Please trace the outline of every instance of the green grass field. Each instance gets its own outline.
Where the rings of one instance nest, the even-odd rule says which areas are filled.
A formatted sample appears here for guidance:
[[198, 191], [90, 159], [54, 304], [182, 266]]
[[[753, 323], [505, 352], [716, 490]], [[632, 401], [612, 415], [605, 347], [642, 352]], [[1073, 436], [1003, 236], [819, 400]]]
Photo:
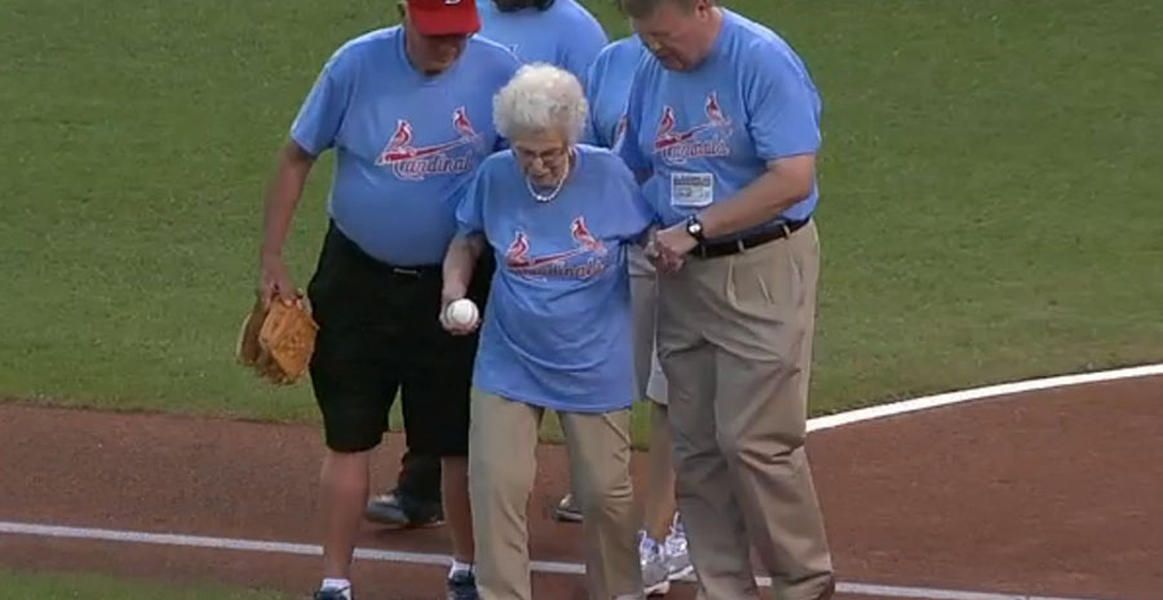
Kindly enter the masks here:
[[[1163, 208], [1161, 78], [1163, 9], [1155, 0], [752, 0], [727, 3], [776, 27], [803, 53], [824, 95], [826, 148], [820, 164], [824, 197], [819, 217], [825, 255], [812, 412], [819, 413], [969, 385], [1163, 359]], [[0, 191], [0, 398], [125, 410], [156, 410], [267, 419], [314, 420], [317, 415], [307, 387], [269, 390], [232, 363], [234, 337], [253, 290], [261, 192], [276, 149], [321, 63], [342, 40], [391, 21], [392, 1], [315, 1], [0, 0]], [[0, 598], [174, 600], [199, 598], [274, 599], [277, 595], [218, 589], [166, 588], [85, 575], [21, 574], [0, 569]], [[300, 284], [305, 285], [323, 232], [327, 164], [313, 178], [288, 251]], [[605, 3], [589, 2], [616, 36], [626, 27]]]
[[[883, 0], [755, 0], [728, 4], [776, 27], [803, 53], [824, 95], [826, 147], [821, 166], [823, 200], [819, 218], [825, 256], [812, 410], [828, 412], [914, 394], [1030, 376], [1163, 359], [1160, 300], [1163, 296], [1163, 179], [1155, 169], [1163, 161], [1160, 65], [1163, 55], [1154, 23], [1163, 22], [1163, 8], [1152, 0]], [[236, 332], [254, 287], [261, 193], [277, 147], [323, 60], [345, 39], [390, 21], [392, 2], [103, 0], [0, 0], [0, 94], [3, 215], [0, 225], [0, 396], [101, 408], [158, 410], [293, 420], [316, 419], [308, 387], [269, 391], [231, 361]], [[313, 177], [288, 250], [299, 283], [305, 286], [323, 231], [328, 165]], [[627, 28], [604, 3], [591, 2], [616, 36]]]
[[0, 569], [0, 600], [198, 600], [210, 598], [218, 600], [286, 600], [286, 596], [277, 593], [243, 590], [214, 586], [195, 587], [183, 586], [179, 592], [177, 588], [155, 584], [121, 580], [100, 575], [84, 574], [40, 573], [32, 574]]

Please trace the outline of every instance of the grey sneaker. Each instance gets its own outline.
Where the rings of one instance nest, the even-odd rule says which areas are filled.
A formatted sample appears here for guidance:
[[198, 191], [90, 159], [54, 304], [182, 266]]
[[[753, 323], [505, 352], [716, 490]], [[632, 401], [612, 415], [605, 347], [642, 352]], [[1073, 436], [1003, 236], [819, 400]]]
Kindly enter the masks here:
[[416, 528], [437, 527], [444, 524], [443, 510], [440, 502], [423, 501], [401, 494], [396, 489], [386, 494], [374, 497], [369, 501], [365, 510], [365, 518], [376, 523], [393, 528]]
[[685, 529], [677, 513], [670, 532], [663, 544], [664, 553], [668, 574], [669, 581], [684, 580], [690, 577], [694, 572], [689, 553]]
[[554, 518], [563, 522], [568, 522], [579, 523], [583, 521], [583, 516], [580, 508], [574, 501], [572, 494], [566, 494], [559, 502], [554, 511]]
[[645, 596], [658, 596], [668, 594], [670, 587], [670, 580], [668, 576], [668, 571], [664, 545], [652, 540], [644, 531], [639, 533], [639, 553]]
[[314, 593], [313, 600], [353, 600], [354, 598], [349, 588], [337, 589], [330, 588], [326, 589], [322, 589]]

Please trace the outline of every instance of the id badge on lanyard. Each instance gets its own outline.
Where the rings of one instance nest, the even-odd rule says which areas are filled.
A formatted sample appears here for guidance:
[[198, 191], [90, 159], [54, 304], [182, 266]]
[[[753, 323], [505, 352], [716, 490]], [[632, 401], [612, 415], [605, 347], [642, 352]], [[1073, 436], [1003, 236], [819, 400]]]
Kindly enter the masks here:
[[710, 173], [686, 172], [674, 172], [670, 174], [671, 194], [671, 205], [676, 208], [703, 208], [713, 203], [714, 199], [714, 175]]

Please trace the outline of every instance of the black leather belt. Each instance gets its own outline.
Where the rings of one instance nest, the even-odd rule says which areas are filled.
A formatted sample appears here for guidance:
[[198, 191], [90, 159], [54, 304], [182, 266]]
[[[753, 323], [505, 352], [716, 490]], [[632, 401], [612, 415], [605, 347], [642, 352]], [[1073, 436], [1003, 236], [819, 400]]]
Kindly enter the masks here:
[[336, 244], [342, 247], [342, 251], [353, 259], [363, 264], [379, 273], [393, 278], [416, 279], [442, 276], [442, 264], [433, 265], [399, 266], [386, 263], [370, 255], [353, 240], [347, 237], [332, 221], [326, 236], [334, 240]]
[[809, 223], [811, 218], [798, 221], [783, 221], [774, 229], [753, 234], [735, 240], [716, 242], [705, 242], [697, 246], [691, 251], [691, 255], [702, 258], [714, 258], [732, 255], [789, 236]]

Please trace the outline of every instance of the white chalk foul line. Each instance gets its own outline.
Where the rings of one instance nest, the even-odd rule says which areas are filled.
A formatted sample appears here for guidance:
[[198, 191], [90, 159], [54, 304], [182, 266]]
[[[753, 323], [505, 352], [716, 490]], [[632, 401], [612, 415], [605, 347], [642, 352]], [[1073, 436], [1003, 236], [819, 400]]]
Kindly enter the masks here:
[[1081, 374], [1059, 376], [1015, 382], [947, 393], [859, 409], [811, 419], [807, 423], [808, 431], [818, 431], [876, 419], [978, 400], [1056, 388], [1152, 376], [1163, 375], [1163, 363], [1114, 370]]
[[[1163, 363], [1108, 371], [1054, 377], [1016, 382], [942, 394], [860, 409], [808, 420], [808, 431], [818, 431], [866, 421], [977, 400], [1054, 388], [1152, 376], [1163, 375]], [[317, 556], [322, 554], [321, 546], [293, 543], [103, 529], [70, 527], [0, 521], [0, 533], [45, 537], [166, 545], [186, 547]], [[914, 587], [842, 582], [837, 584], [837, 591], [843, 593], [898, 598], [916, 598], [930, 600], [1092, 600], [1096, 599], [1050, 597]], [[447, 566], [450, 558], [443, 555], [360, 548], [354, 552], [357, 559], [413, 564]], [[584, 574], [585, 566], [577, 563], [549, 561], [531, 561], [531, 570], [542, 573], [574, 575]], [[769, 577], [759, 577], [758, 584], [765, 587], [772, 585]]]
[[[16, 522], [0, 521], [0, 533], [50, 538], [147, 544], [181, 547], [311, 556], [322, 556], [322, 548], [316, 545], [269, 541], [176, 534], [165, 534], [136, 531], [73, 527]], [[1093, 600], [1089, 599], [1050, 598], [1024, 595], [1014, 595], [920, 587], [892, 586], [847, 582], [837, 584], [837, 592], [858, 595], [936, 600]], [[375, 549], [358, 548], [355, 552], [356, 559], [421, 565], [448, 566], [450, 558], [444, 555]], [[586, 569], [582, 564], [552, 561], [532, 561], [531, 569], [536, 572], [552, 574], [583, 575]], [[771, 586], [770, 578], [762, 577], [758, 579], [759, 586]]]

